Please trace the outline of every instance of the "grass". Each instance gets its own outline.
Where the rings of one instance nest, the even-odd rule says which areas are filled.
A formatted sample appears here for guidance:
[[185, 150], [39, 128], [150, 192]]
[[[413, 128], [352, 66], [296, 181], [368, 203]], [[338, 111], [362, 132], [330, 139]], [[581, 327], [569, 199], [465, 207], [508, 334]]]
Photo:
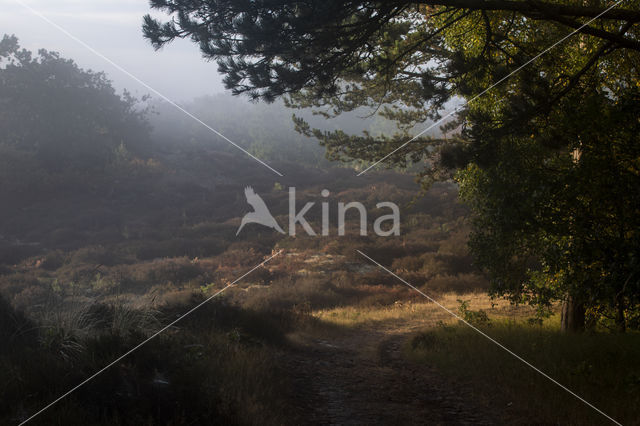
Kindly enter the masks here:
[[[314, 311], [313, 315], [320, 320], [337, 325], [347, 327], [354, 327], [391, 322], [409, 321], [427, 326], [434, 326], [440, 321], [449, 322], [454, 318], [440, 307], [419, 295], [419, 298], [405, 299], [386, 305], [377, 304], [369, 305], [352, 305]], [[531, 309], [523, 306], [515, 307], [503, 300], [493, 300], [485, 293], [467, 293], [461, 294], [448, 292], [431, 296], [439, 303], [458, 314], [459, 300], [465, 300], [473, 307], [485, 310], [496, 317], [503, 318], [521, 318], [532, 313]]]
[[357, 327], [376, 323], [400, 320], [419, 320], [436, 312], [433, 304], [421, 303], [409, 303], [403, 302], [402, 304], [387, 306], [350, 306], [340, 307], [324, 310], [314, 312], [314, 316], [323, 321], [344, 327]]
[[[478, 396], [501, 412], [506, 410], [519, 420], [535, 412], [535, 423], [602, 423], [602, 417], [585, 415], [589, 410], [467, 328], [457, 326], [457, 320], [357, 254], [355, 249], [363, 250], [458, 314], [477, 320], [470, 309], [482, 309], [492, 321], [488, 332], [594, 402], [625, 423], [633, 423], [630, 413], [638, 403], [637, 346], [625, 337], [579, 336], [575, 342], [557, 334], [557, 318], [538, 329], [525, 324], [534, 311], [491, 299], [482, 291], [487, 283], [473, 271], [465, 247], [467, 227], [458, 220], [465, 212], [444, 215], [436, 211], [409, 215], [401, 238], [288, 238], [256, 236], [232, 239], [239, 221], [222, 223], [170, 221], [158, 215], [158, 223], [142, 218], [139, 225], [128, 225], [124, 239], [102, 240], [89, 233], [72, 238], [68, 233], [53, 231], [64, 245], [46, 244], [59, 249], [41, 253], [25, 253], [0, 267], [0, 290], [12, 303], [0, 302], [0, 341], [12, 343], [0, 349], [0, 423], [15, 424], [140, 342], [151, 333], [197, 304], [192, 293], [209, 294], [247, 271], [274, 247], [287, 248], [286, 253], [254, 272], [192, 317], [170, 330], [53, 409], [42, 420], [42, 424], [200, 424], [214, 418], [217, 422], [281, 424], [298, 422], [292, 417], [300, 398], [292, 394], [286, 376], [295, 377], [296, 371], [280, 371], [280, 355], [287, 352], [289, 344], [333, 337], [360, 328], [403, 335], [426, 329], [406, 347], [409, 358], [439, 367], [445, 375], [470, 381]], [[454, 193], [446, 202], [425, 202], [421, 211], [455, 202]], [[599, 400], [593, 380], [600, 381], [607, 394]], [[165, 388], [154, 385], [156, 375], [171, 384]], [[459, 313], [460, 300], [466, 301], [470, 311]], [[637, 396], [623, 395], [618, 403], [611, 400], [625, 390]], [[64, 309], [58, 312], [50, 308], [57, 303]], [[19, 315], [10, 305], [26, 311]]]
[[[413, 361], [437, 367], [443, 376], [467, 383], [476, 398], [505, 416], [504, 423], [555, 424], [603, 424], [606, 419], [457, 320], [438, 306], [398, 286], [353, 287], [351, 299], [355, 304], [320, 308], [328, 290], [346, 292], [340, 279], [327, 288], [326, 281], [307, 278], [293, 282], [274, 283], [269, 287], [280, 298], [289, 294], [312, 300], [295, 304], [293, 296], [284, 310], [267, 303], [269, 309], [232, 307], [222, 299], [212, 302], [158, 338], [49, 411], [41, 420], [43, 424], [176, 424], [199, 423], [204, 419], [243, 424], [283, 424], [296, 421], [286, 372], [280, 370], [277, 355], [299, 334], [330, 336], [352, 328], [365, 327], [405, 334], [424, 329], [408, 341], [405, 354]], [[185, 292], [179, 303], [150, 310], [100, 304], [79, 310], [66, 309], [37, 328], [3, 301], [0, 318], [0, 337], [25, 340], [12, 351], [0, 352], [0, 381], [5, 384], [0, 395], [0, 422], [13, 423], [38, 409], [144, 339], [145, 334], [201, 301], [183, 297]], [[624, 424], [637, 424], [634, 408], [640, 405], [640, 335], [589, 334], [570, 336], [560, 334], [557, 315], [538, 326], [527, 323], [534, 310], [491, 299], [486, 293], [436, 293], [427, 288], [427, 292], [451, 311], [477, 322], [487, 333]], [[158, 376], [170, 385], [154, 383]], [[369, 298], [370, 293], [385, 297]], [[459, 310], [462, 300], [466, 309]]]
[[[606, 418], [517, 359], [456, 319], [440, 307], [423, 299], [403, 300], [389, 305], [356, 305], [317, 310], [311, 314], [324, 325], [336, 327], [333, 332], [351, 328], [370, 328], [380, 331], [387, 330], [411, 335], [405, 346], [405, 354], [412, 362], [425, 363], [436, 368], [443, 377], [447, 377], [470, 390], [473, 397], [502, 415], [505, 424], [535, 424], [596, 425], [609, 423]], [[503, 300], [492, 300], [486, 293], [443, 293], [433, 297], [440, 303], [458, 315], [472, 322], [490, 336], [618, 421], [626, 425], [639, 424], [637, 409], [640, 405], [640, 333], [614, 334], [592, 333], [569, 335], [560, 332], [559, 315], [555, 315], [538, 324], [529, 321], [534, 315], [533, 309], [525, 306], [514, 306]]]
[[[88, 424], [103, 425], [146, 424], [248, 424], [287, 424], [295, 421], [287, 406], [289, 386], [275, 357], [283, 339], [280, 324], [283, 319], [235, 308], [220, 302], [211, 302], [183, 320], [178, 325], [145, 345], [36, 418], [32, 424]], [[165, 306], [153, 313], [124, 306], [94, 305], [86, 309], [68, 310], [53, 319], [48, 327], [36, 327], [0, 298], [0, 337], [15, 344], [0, 348], [0, 424], [17, 424], [145, 339], [143, 331], [152, 322], [158, 327], [187, 310], [196, 300], [192, 300], [188, 306]]]
[[[416, 335], [406, 346], [406, 353], [413, 361], [433, 365], [445, 376], [452, 377], [468, 383], [478, 398], [500, 413], [505, 413], [505, 420], [510, 423], [519, 419], [529, 419], [530, 424], [594, 425], [609, 423], [606, 418], [479, 334], [462, 324], [440, 324]], [[559, 318], [553, 317], [540, 326], [531, 325], [521, 320], [516, 321], [490, 317], [490, 326], [482, 327], [490, 336], [624, 425], [639, 424], [637, 409], [640, 405], [640, 333], [567, 335], [559, 332]]]

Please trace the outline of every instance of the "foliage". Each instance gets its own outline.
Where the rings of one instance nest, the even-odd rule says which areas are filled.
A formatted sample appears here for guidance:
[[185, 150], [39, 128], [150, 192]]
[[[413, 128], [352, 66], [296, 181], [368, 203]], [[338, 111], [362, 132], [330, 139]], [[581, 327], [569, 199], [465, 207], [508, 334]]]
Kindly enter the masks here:
[[469, 300], [464, 300], [458, 299], [459, 306], [458, 311], [463, 320], [472, 325], [477, 326], [491, 326], [491, 321], [487, 314], [484, 310], [473, 310], [469, 309]]
[[[556, 300], [570, 298], [579, 306], [600, 307], [618, 317], [619, 329], [625, 330], [627, 311], [637, 311], [640, 280], [638, 257], [638, 147], [637, 115], [640, 57], [638, 1], [611, 8], [605, 0], [581, 4], [571, 1], [521, 2], [473, 2], [454, 0], [411, 2], [268, 2], [153, 0], [151, 6], [175, 18], [165, 24], [147, 15], [144, 26], [145, 35], [157, 49], [174, 39], [190, 37], [198, 43], [205, 58], [216, 60], [230, 90], [268, 101], [283, 95], [291, 107], [315, 107], [320, 115], [329, 117], [364, 107], [398, 124], [398, 132], [392, 135], [350, 134], [341, 130], [330, 131], [314, 128], [302, 117], [293, 118], [299, 132], [320, 139], [331, 159], [376, 161], [385, 157], [385, 166], [421, 164], [423, 183], [451, 178], [457, 169], [465, 170], [458, 175], [464, 196], [472, 204], [476, 218], [472, 246], [480, 265], [490, 273], [495, 293], [536, 304], [543, 309]], [[467, 100], [441, 128], [442, 136], [419, 135], [409, 145], [395, 151], [415, 133], [415, 124], [435, 119], [462, 99]]]
[[62, 58], [56, 53], [41, 49], [37, 55], [20, 47], [16, 37], [5, 35], [0, 44], [0, 125], [4, 129], [0, 142], [0, 148], [20, 161], [31, 161], [32, 156], [44, 170], [57, 171], [72, 169], [90, 170], [105, 165], [114, 160], [116, 149], [123, 144], [132, 149], [141, 149], [148, 137], [149, 128], [143, 118], [143, 112], [136, 109], [137, 101], [126, 92], [118, 96], [105, 74], [82, 70], [71, 60]]
[[[326, 132], [311, 129], [303, 118], [296, 121], [299, 131], [320, 138], [332, 159], [358, 158], [374, 161], [390, 153], [407, 138], [407, 133], [414, 125], [437, 117], [449, 100], [458, 96], [470, 99], [524, 64], [588, 19], [598, 17], [599, 30], [593, 25], [578, 29], [582, 34], [580, 43], [564, 43], [502, 84], [498, 93], [494, 91], [483, 98], [483, 105], [492, 103], [512, 112], [510, 118], [520, 126], [528, 114], [543, 112], [555, 105], [557, 100], [587, 79], [590, 70], [599, 69], [603, 75], [607, 69], [632, 75], [640, 44], [636, 40], [638, 14], [628, 2], [625, 9], [614, 9], [601, 16], [607, 4], [602, 0], [585, 7], [567, 1], [538, 3], [498, 1], [493, 3], [458, 1], [324, 2], [274, 1], [238, 2], [227, 0], [217, 1], [153, 0], [150, 5], [174, 18], [164, 23], [149, 16], [145, 16], [144, 33], [157, 49], [177, 38], [190, 38], [198, 44], [205, 58], [217, 61], [227, 87], [233, 91], [269, 101], [287, 94], [289, 106], [317, 106], [319, 114], [329, 117], [366, 106], [399, 124], [401, 131], [394, 136], [382, 137], [368, 133], [355, 137], [339, 130]], [[463, 152], [469, 143], [469, 135], [462, 139], [418, 138], [408, 147], [387, 159], [387, 165], [431, 159], [431, 168], [424, 172], [432, 177], [447, 176], [449, 167], [466, 158]], [[467, 108], [461, 108], [458, 119], [477, 126], [476, 120], [467, 120]], [[446, 126], [450, 132], [460, 124], [457, 119]], [[503, 122], [503, 130], [511, 127]]]
[[616, 318], [620, 329], [625, 329], [625, 309], [635, 311], [640, 301], [639, 228], [640, 197], [635, 189], [640, 183], [640, 175], [637, 163], [640, 153], [637, 142], [638, 126], [638, 95], [632, 91], [623, 98], [613, 99], [602, 93], [588, 95], [557, 123], [559, 144], [568, 144], [569, 150], [545, 147], [532, 137], [512, 136], [494, 139], [492, 146], [493, 160], [481, 166], [470, 165], [458, 175], [462, 196], [470, 205], [475, 214], [475, 230], [470, 241], [479, 261], [491, 274], [496, 294], [509, 294], [517, 301], [527, 301], [546, 306], [568, 294], [575, 300], [593, 308], [600, 307], [600, 315]]

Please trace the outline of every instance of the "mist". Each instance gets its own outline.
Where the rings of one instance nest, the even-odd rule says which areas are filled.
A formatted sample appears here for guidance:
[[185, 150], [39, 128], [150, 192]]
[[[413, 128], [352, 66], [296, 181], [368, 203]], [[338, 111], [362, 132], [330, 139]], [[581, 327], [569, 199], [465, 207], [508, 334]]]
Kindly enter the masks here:
[[640, 385], [640, 244], [639, 149], [638, 13], [632, 6], [552, 1], [537, 6], [524, 2], [390, 2], [190, 0], [10, 0], [2, 5], [0, 43], [0, 424], [128, 425], [527, 424], [601, 424], [604, 417], [616, 424], [636, 422]]

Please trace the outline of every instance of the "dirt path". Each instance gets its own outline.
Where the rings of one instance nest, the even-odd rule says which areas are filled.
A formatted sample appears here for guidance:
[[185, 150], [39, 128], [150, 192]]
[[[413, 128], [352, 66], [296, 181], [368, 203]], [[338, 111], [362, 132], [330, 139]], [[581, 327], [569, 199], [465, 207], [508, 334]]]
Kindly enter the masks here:
[[408, 337], [420, 324], [397, 324], [393, 326], [377, 327], [369, 326], [350, 329], [330, 338], [321, 339], [311, 336], [301, 337], [296, 350], [285, 355], [285, 364], [295, 384], [299, 411], [308, 424], [357, 425], [392, 424], [413, 425], [487, 425], [501, 423], [486, 407], [482, 407], [464, 386], [446, 380], [427, 367], [407, 361], [402, 355], [402, 346]]

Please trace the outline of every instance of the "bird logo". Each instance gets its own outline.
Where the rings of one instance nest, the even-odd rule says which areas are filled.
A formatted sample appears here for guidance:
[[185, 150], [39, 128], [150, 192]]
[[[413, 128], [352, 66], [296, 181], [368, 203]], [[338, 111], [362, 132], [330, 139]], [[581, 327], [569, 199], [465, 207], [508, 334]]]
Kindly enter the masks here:
[[255, 193], [252, 187], [246, 187], [244, 192], [248, 204], [253, 207], [254, 211], [247, 213], [242, 219], [240, 226], [237, 231], [236, 236], [237, 236], [245, 225], [251, 223], [257, 223], [268, 227], [274, 229], [283, 234], [285, 234], [284, 230], [279, 225], [274, 218], [263, 200], [259, 195]]

